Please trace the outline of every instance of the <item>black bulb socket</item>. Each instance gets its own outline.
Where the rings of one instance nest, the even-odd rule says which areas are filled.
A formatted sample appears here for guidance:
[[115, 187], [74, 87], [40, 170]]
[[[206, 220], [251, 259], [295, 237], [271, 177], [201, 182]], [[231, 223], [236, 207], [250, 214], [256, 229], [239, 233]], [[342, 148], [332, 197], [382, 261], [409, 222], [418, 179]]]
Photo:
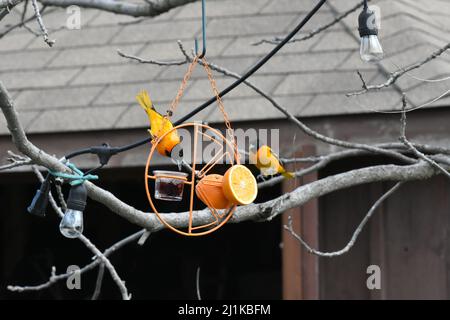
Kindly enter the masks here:
[[46, 210], [48, 206], [50, 188], [51, 186], [51, 178], [49, 174], [42, 183], [40, 188], [36, 193], [30, 205], [28, 206], [27, 211], [31, 214], [41, 217], [45, 217], [46, 213]]
[[365, 7], [359, 16], [359, 31], [360, 37], [364, 37], [372, 35], [378, 35], [377, 20], [375, 12], [367, 7]]
[[87, 198], [87, 190], [84, 184], [85, 183], [83, 183], [71, 187], [68, 198], [67, 204], [67, 208], [70, 209], [83, 212], [86, 206]]

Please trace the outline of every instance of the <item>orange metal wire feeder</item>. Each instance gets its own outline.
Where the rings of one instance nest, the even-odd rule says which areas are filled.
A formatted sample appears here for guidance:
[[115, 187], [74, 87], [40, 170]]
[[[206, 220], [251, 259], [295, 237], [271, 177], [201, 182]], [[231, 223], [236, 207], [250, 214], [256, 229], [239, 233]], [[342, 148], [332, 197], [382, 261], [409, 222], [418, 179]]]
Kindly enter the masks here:
[[[158, 218], [169, 229], [182, 235], [189, 236], [200, 236], [212, 233], [221, 227], [232, 217], [237, 205], [231, 202], [224, 204], [217, 189], [221, 182], [217, 175], [206, 175], [213, 169], [215, 165], [224, 160], [227, 165], [231, 166], [240, 164], [239, 157], [235, 144], [224, 137], [221, 132], [204, 124], [196, 123], [186, 123], [175, 127], [154, 141], [146, 163], [145, 176], [145, 181], [146, 193], [151, 207]], [[193, 128], [193, 147], [190, 168], [190, 172], [187, 177], [176, 175], [164, 174], [154, 175], [149, 172], [152, 162], [152, 158], [155, 152], [157, 146], [165, 136], [175, 130], [189, 127]], [[176, 213], [165, 214], [158, 211], [155, 205], [152, 187], [149, 182], [160, 178], [167, 178], [175, 180], [189, 187], [189, 202], [188, 223], [186, 228], [185, 223], [186, 217]], [[197, 170], [197, 156], [198, 143], [199, 138], [218, 144], [218, 151], [205, 165], [201, 170]], [[196, 196], [195, 192], [201, 201], [207, 205], [207, 209], [200, 211], [193, 211]], [[205, 220], [206, 216], [207, 223], [199, 223], [199, 220]], [[207, 133], [213, 133], [213, 136]], [[201, 179], [206, 177], [210, 179]], [[200, 184], [196, 181], [200, 180]]]

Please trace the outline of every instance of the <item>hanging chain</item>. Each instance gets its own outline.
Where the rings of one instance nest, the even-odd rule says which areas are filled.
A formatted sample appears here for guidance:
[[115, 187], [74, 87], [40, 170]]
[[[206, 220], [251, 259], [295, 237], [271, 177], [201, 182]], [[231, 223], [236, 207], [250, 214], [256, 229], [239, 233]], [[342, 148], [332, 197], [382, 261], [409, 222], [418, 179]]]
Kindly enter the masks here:
[[[214, 94], [216, 98], [219, 109], [223, 116], [226, 128], [228, 139], [231, 140], [235, 155], [237, 157], [239, 156], [233, 130], [227, 113], [226, 111], [215, 80], [212, 74], [212, 71], [208, 63], [204, 57], [201, 60], [204, 68], [206, 72]], [[196, 65], [198, 64], [199, 58], [198, 56], [195, 56], [190, 64], [181, 84], [178, 91], [176, 96], [172, 102], [170, 108], [167, 112], [163, 117], [163, 123], [158, 133], [152, 141], [152, 143], [155, 143], [157, 138], [159, 138], [161, 133], [164, 128], [166, 123], [174, 113], [182, 97]]]
[[181, 84], [177, 94], [174, 100], [172, 101], [171, 106], [167, 113], [167, 116], [170, 117], [172, 116], [176, 109], [182, 96], [183, 96], [185, 90], [188, 82], [198, 62], [198, 58], [196, 55], [190, 64]]
[[228, 115], [226, 111], [215, 80], [212, 74], [212, 71], [208, 63], [205, 58], [202, 58], [202, 63], [207, 73], [213, 92], [216, 97], [217, 103], [220, 110], [223, 116], [227, 132], [227, 134], [232, 143], [234, 150], [235, 156], [238, 157], [239, 155], [237, 148], [237, 146], [234, 135], [234, 132], [231, 126]]
[[163, 117], [163, 121], [162, 125], [157, 134], [152, 141], [152, 143], [155, 143], [157, 139], [161, 136], [162, 131], [164, 128], [167, 122], [174, 113], [176, 109], [179, 104], [180, 100], [183, 95], [187, 85], [194, 70], [198, 62], [198, 58], [196, 55], [192, 61], [189, 66], [187, 71], [180, 86], [176, 96], [172, 102], [170, 107], [167, 111], [167, 112]]

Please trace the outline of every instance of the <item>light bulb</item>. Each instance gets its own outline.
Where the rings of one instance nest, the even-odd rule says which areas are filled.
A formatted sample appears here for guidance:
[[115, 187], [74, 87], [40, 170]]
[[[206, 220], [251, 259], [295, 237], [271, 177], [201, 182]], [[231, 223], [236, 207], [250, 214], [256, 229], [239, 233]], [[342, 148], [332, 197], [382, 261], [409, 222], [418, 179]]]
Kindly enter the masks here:
[[382, 47], [378, 38], [378, 33], [377, 18], [375, 12], [369, 8], [366, 4], [358, 19], [359, 21], [359, 33], [361, 38], [360, 53], [361, 59], [365, 62], [376, 62], [381, 61], [384, 55]]
[[62, 219], [59, 227], [60, 231], [65, 237], [70, 238], [77, 238], [82, 234], [83, 230], [83, 212], [76, 210], [68, 209], [65, 213], [63, 219]]
[[383, 51], [382, 47], [377, 36], [378, 35], [369, 35], [361, 38], [360, 54], [361, 58], [364, 62], [377, 62], [383, 59], [384, 54]]
[[61, 222], [59, 228], [62, 235], [68, 238], [77, 238], [82, 234], [83, 230], [83, 212], [85, 208], [86, 204], [87, 196], [87, 192], [86, 188], [83, 183], [73, 186], [70, 190], [69, 195], [67, 203], [67, 209]]

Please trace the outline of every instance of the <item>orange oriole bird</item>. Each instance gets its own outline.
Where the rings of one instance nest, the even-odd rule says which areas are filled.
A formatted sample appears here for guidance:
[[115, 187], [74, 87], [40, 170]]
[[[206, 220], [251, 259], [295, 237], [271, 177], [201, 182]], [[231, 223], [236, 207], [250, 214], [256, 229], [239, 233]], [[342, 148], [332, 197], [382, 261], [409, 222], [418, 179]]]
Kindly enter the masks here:
[[250, 162], [255, 165], [260, 171], [262, 176], [266, 177], [275, 175], [280, 174], [287, 178], [294, 178], [295, 174], [291, 172], [286, 171], [281, 161], [278, 157], [276, 153], [274, 153], [270, 147], [266, 145], [262, 145], [259, 149], [256, 146], [252, 145], [250, 147]]
[[[140, 105], [146, 112], [150, 123], [150, 127], [149, 132], [153, 138], [158, 138], [162, 136], [169, 131], [173, 129], [173, 125], [170, 120], [166, 118], [158, 112], [156, 110], [146, 90], [142, 90], [136, 97], [137, 100]], [[174, 130], [168, 134], [162, 139], [157, 146], [157, 150], [161, 155], [171, 157], [171, 154], [174, 147], [180, 143], [180, 138], [176, 130]]]

